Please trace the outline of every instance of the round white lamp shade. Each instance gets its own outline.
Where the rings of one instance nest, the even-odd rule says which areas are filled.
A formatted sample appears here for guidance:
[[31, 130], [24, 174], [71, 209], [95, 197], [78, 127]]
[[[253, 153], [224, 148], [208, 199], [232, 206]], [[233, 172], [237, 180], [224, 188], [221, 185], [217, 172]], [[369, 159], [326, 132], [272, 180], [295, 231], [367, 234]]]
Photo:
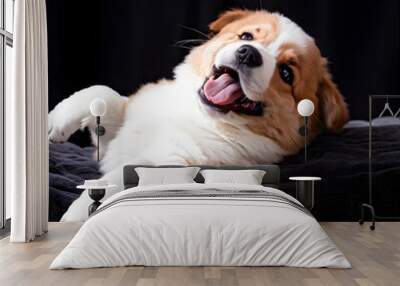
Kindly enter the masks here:
[[93, 100], [90, 105], [90, 111], [93, 116], [104, 116], [107, 110], [106, 104], [104, 100], [98, 98]]
[[302, 116], [304, 117], [308, 116], [307, 117], [312, 115], [314, 111], [314, 105], [312, 101], [308, 99], [303, 99], [298, 103], [297, 108], [298, 113]]

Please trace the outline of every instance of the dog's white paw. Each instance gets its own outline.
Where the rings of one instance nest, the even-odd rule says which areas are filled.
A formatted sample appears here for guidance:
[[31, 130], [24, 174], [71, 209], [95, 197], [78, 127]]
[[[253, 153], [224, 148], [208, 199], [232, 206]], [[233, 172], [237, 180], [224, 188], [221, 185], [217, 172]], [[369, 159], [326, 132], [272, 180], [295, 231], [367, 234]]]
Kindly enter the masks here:
[[102, 118], [102, 123], [106, 125], [110, 125], [103, 139], [111, 140], [116, 131], [112, 132], [112, 126], [118, 126], [122, 124], [124, 113], [124, 109], [127, 98], [121, 96], [113, 90], [105, 86], [91, 86], [91, 87], [78, 91], [62, 101], [48, 114], [48, 131], [49, 141], [55, 143], [62, 143], [68, 140], [73, 133], [79, 129], [83, 129], [86, 127], [93, 130], [95, 127], [95, 118], [91, 116], [89, 107], [92, 101], [97, 98], [103, 99], [107, 105], [107, 112], [106, 116]]
[[62, 112], [61, 108], [56, 108], [49, 113], [48, 118], [48, 135], [50, 143], [63, 143], [67, 141], [72, 134], [80, 128], [80, 122], [72, 119], [69, 115], [68, 111]]

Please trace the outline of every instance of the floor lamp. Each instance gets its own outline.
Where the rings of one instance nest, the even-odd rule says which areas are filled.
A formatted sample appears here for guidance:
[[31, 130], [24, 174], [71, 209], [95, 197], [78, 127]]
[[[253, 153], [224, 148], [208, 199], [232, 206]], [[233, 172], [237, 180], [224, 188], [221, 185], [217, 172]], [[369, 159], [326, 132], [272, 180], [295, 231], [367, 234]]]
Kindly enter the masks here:
[[314, 105], [312, 101], [308, 99], [303, 99], [298, 103], [297, 108], [298, 113], [304, 118], [304, 126], [300, 128], [299, 132], [303, 137], [304, 135], [304, 149], [305, 163], [307, 163], [307, 153], [308, 133], [308, 118], [313, 114], [314, 110]]
[[105, 101], [101, 99], [98, 98], [93, 100], [90, 105], [90, 111], [93, 116], [96, 117], [96, 125], [95, 132], [97, 136], [97, 160], [99, 163], [100, 157], [99, 152], [100, 146], [99, 137], [104, 135], [106, 131], [104, 127], [104, 126], [101, 125], [101, 117], [105, 115], [107, 110]]

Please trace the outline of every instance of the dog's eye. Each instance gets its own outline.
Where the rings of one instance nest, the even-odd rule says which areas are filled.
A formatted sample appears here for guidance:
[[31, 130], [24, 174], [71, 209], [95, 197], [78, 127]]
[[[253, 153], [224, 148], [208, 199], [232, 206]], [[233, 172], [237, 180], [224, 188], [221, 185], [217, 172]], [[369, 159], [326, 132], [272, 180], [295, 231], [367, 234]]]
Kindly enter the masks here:
[[250, 41], [252, 41], [254, 38], [252, 34], [248, 32], [245, 32], [241, 34], [240, 37], [241, 40]]
[[294, 74], [292, 69], [289, 65], [285, 64], [280, 64], [279, 67], [279, 72], [280, 76], [284, 82], [290, 85], [292, 85], [294, 80]]

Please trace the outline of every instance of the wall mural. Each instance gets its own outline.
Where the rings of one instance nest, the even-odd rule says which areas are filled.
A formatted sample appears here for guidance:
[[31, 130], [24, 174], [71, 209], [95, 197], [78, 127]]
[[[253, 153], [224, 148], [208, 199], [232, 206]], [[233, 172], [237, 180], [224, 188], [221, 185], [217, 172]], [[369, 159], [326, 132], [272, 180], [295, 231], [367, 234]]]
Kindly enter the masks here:
[[[364, 121], [349, 121], [349, 111], [345, 99], [332, 79], [327, 63], [313, 38], [297, 24], [281, 14], [262, 11], [235, 9], [223, 13], [209, 25], [209, 34], [204, 34], [188, 52], [183, 61], [175, 67], [173, 79], [164, 79], [143, 85], [135, 92], [128, 96], [120, 94], [112, 88], [104, 85], [93, 85], [77, 91], [57, 104], [49, 114], [50, 170], [50, 219], [58, 220], [72, 202], [69, 212], [87, 212], [88, 197], [81, 194], [75, 187], [84, 180], [101, 177], [122, 189], [122, 167], [128, 164], [229, 165], [280, 164], [282, 171], [282, 189], [292, 194], [295, 186], [287, 180], [291, 175], [311, 175], [324, 177], [320, 187], [323, 191], [314, 211], [319, 219], [356, 219], [360, 203], [365, 197], [367, 163], [368, 123]], [[379, 145], [386, 151], [377, 155], [385, 158], [385, 165], [380, 166], [380, 179], [393, 180], [393, 166], [396, 174], [400, 174], [400, 145], [392, 146], [400, 137], [400, 126], [394, 115], [378, 119], [375, 124], [380, 127], [374, 135], [386, 140]], [[298, 104], [305, 99], [311, 100], [314, 107], [312, 114], [307, 118], [308, 163], [304, 159], [304, 117], [299, 113]], [[92, 147], [81, 147], [67, 141], [80, 129], [88, 129]], [[184, 47], [194, 41], [180, 41], [179, 46]], [[397, 212], [400, 206], [392, 206], [391, 211]], [[98, 137], [99, 122], [103, 129]], [[96, 161], [97, 155], [100, 161], [99, 166]]]

